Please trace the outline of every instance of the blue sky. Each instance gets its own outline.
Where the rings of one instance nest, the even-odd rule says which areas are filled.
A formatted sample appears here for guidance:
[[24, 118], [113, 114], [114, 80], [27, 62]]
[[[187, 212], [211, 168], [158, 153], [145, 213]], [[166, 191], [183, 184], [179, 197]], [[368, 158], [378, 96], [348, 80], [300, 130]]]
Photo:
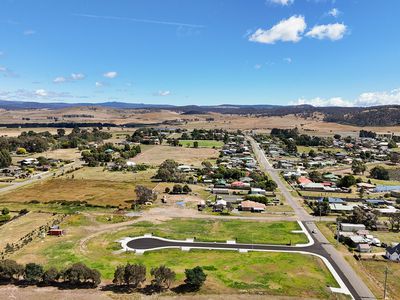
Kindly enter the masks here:
[[212, 105], [225, 103], [240, 104], [276, 104], [353, 105], [400, 104], [400, 17], [400, 0], [165, 0], [2, 0], [0, 6], [0, 99], [11, 100], [86, 102], [118, 101], [151, 103]]

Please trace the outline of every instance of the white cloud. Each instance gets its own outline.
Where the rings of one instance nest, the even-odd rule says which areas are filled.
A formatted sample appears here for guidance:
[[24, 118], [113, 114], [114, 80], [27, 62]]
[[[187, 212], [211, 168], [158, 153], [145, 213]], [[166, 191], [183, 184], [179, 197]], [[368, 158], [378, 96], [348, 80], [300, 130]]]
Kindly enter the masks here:
[[26, 30], [22, 33], [27, 36], [28, 36], [36, 34], [36, 31], [31, 29], [27, 29], [29, 30]]
[[71, 75], [71, 79], [74, 80], [81, 80], [85, 78], [85, 75], [81, 73], [72, 73]]
[[341, 23], [336, 23], [332, 24], [322, 25], [317, 25], [313, 27], [310, 31], [306, 33], [306, 36], [322, 40], [323, 39], [329, 39], [333, 41], [339, 40], [342, 39], [347, 31], [347, 26]]
[[61, 76], [54, 78], [53, 83], [63, 83], [67, 81], [67, 79], [65, 77]]
[[104, 77], [112, 79], [112, 78], [116, 78], [118, 75], [118, 73], [114, 71], [109, 71], [111, 72], [107, 72], [103, 74]]
[[48, 92], [46, 90], [42, 89], [39, 89], [35, 91], [35, 94], [40, 97], [44, 97], [48, 96]]
[[86, 96], [74, 96], [67, 92], [61, 92], [51, 91], [43, 89], [32, 90], [22, 89], [16, 89], [18, 90], [10, 91], [0, 90], [0, 99], [6, 100], [27, 101], [39, 101], [50, 100], [48, 101], [57, 100], [60, 98], [76, 99], [87, 98]]
[[357, 106], [369, 106], [386, 105], [395, 104], [400, 105], [400, 88], [396, 89], [394, 89], [390, 91], [374, 92], [366, 92], [361, 94], [355, 102], [356, 107]]
[[95, 86], [98, 87], [103, 87], [104, 85], [104, 83], [97, 81], [96, 83], [95, 81]]
[[8, 78], [14, 77], [18, 77], [18, 74], [17, 74], [13, 71], [6, 67], [2, 66], [0, 66], [0, 74], [2, 74], [4, 78], [5, 77], [10, 77]]
[[341, 11], [336, 8], [331, 9], [328, 13], [328, 15], [329, 15], [336, 18], [337, 17], [341, 14]]
[[171, 95], [171, 92], [168, 90], [164, 90], [166, 91], [159, 91], [153, 95], [160, 96], [167, 96]]
[[255, 64], [254, 67], [254, 69], [258, 70], [262, 68], [262, 65], [260, 64]]
[[296, 101], [289, 103], [292, 105], [305, 105], [305, 104], [319, 107], [324, 106], [322, 107], [329, 106], [334, 106], [349, 107], [354, 106], [349, 102], [345, 100], [340, 97], [326, 98], [328, 99], [317, 97], [315, 98], [309, 99], [301, 98]]
[[82, 73], [72, 73], [69, 77], [61, 76], [59, 76], [53, 79], [53, 83], [58, 83], [56, 84], [62, 83], [76, 81], [85, 79], [86, 76]]
[[293, 4], [294, 0], [268, 0], [267, 2], [273, 3], [275, 4], [279, 4], [285, 6], [287, 6]]
[[318, 97], [310, 99], [301, 98], [296, 101], [289, 103], [292, 105], [302, 105], [307, 104], [315, 106], [326, 106], [359, 107], [365, 107], [385, 105], [400, 105], [400, 88], [389, 91], [371, 92], [366, 92], [361, 94], [354, 100], [348, 100], [341, 97], [324, 98]]
[[289, 64], [292, 63], [292, 59], [289, 57], [287, 57], [283, 59], [285, 62]]
[[249, 41], [268, 44], [273, 44], [278, 41], [289, 42], [296, 42], [300, 41], [304, 32], [307, 27], [304, 16], [298, 16], [294, 15], [288, 19], [283, 20], [278, 23], [271, 28], [266, 30], [259, 28], [249, 37]]

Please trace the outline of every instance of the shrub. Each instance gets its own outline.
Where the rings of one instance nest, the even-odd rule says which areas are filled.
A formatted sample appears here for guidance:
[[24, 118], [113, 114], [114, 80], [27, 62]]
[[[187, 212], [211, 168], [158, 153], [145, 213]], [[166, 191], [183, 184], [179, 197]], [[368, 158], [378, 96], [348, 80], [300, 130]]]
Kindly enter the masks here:
[[27, 263], [25, 267], [24, 276], [27, 281], [34, 282], [38, 281], [43, 277], [44, 271], [43, 267], [41, 265], [34, 263]]
[[199, 266], [196, 267], [192, 269], [187, 269], [185, 270], [186, 280], [185, 278], [185, 283], [194, 290], [199, 290], [204, 283], [206, 279], [207, 275], [204, 273], [203, 269]]

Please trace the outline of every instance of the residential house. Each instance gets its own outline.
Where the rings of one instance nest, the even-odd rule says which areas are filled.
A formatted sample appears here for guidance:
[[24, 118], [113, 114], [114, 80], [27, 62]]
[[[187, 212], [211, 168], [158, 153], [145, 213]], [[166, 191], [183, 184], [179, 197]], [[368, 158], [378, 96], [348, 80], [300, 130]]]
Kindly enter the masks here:
[[239, 210], [246, 211], [257, 212], [261, 212], [265, 211], [266, 207], [266, 205], [264, 204], [248, 200], [244, 201], [242, 201], [239, 205]]
[[30, 167], [35, 166], [39, 164], [39, 161], [35, 158], [27, 158], [25, 159], [24, 159], [19, 162], [22, 167], [24, 166], [26, 167]]
[[264, 189], [258, 188], [252, 188], [251, 187], [250, 194], [257, 195], [266, 195], [266, 191]]
[[392, 247], [387, 247], [385, 257], [390, 260], [393, 261], [400, 261], [400, 243]]

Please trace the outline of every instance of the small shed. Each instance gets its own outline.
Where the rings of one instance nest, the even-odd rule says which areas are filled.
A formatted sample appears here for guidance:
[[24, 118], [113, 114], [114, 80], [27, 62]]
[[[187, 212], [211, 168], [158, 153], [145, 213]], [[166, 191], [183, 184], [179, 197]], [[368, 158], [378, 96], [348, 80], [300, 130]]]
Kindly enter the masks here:
[[65, 234], [65, 231], [63, 229], [57, 228], [52, 228], [48, 231], [48, 235], [57, 236], [61, 236]]
[[343, 223], [341, 223], [340, 226], [341, 226], [341, 230], [345, 232], [357, 232], [359, 230], [364, 230], [366, 229], [365, 225], [361, 224]]
[[358, 244], [356, 250], [361, 253], [367, 253], [371, 252], [371, 246], [367, 243], [361, 243], [363, 244]]

